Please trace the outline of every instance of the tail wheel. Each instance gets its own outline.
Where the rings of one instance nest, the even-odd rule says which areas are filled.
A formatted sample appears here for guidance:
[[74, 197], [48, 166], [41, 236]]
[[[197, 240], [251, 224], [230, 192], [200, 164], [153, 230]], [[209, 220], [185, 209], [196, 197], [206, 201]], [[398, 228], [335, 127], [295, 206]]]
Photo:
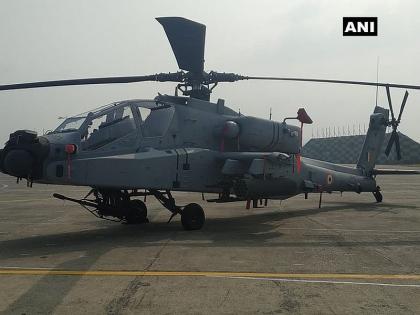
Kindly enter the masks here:
[[383, 198], [383, 197], [380, 191], [379, 186], [376, 191], [373, 192], [373, 194], [375, 198], [377, 203], [378, 203], [382, 202]]
[[196, 203], [192, 203], [185, 206], [181, 213], [181, 221], [184, 229], [187, 230], [197, 230], [201, 229], [204, 224], [205, 220], [205, 215], [202, 207]]
[[129, 207], [128, 212], [125, 218], [127, 223], [130, 224], [134, 224], [145, 223], [149, 222], [147, 216], [147, 208], [144, 202], [140, 200], [134, 199], [136, 200], [130, 200], [128, 207]]

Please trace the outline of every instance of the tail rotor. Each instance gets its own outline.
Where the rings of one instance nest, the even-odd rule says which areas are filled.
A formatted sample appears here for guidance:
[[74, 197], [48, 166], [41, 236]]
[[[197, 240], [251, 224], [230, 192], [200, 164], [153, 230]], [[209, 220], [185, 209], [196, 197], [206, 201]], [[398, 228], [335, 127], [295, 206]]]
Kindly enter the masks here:
[[388, 123], [388, 125], [392, 127], [392, 132], [389, 141], [385, 150], [385, 153], [388, 157], [390, 153], [393, 146], [395, 142], [395, 148], [398, 160], [401, 160], [401, 153], [400, 146], [399, 135], [397, 131], [398, 126], [400, 123], [401, 119], [409, 93], [406, 91], [401, 105], [399, 114], [397, 120], [395, 117], [390, 94], [389, 86], [386, 86], [386, 89], [389, 106], [391, 114], [391, 119]]

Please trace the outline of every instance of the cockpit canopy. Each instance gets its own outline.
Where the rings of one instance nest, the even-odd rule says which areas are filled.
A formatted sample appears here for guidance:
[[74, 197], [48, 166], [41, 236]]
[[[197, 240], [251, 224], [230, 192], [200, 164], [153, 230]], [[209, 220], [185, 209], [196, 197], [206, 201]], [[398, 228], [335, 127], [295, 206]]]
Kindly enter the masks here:
[[81, 127], [83, 123], [86, 119], [86, 116], [78, 117], [74, 117], [67, 118], [52, 132], [56, 133], [67, 132], [77, 131]]
[[95, 150], [134, 132], [141, 132], [143, 137], [161, 137], [165, 135], [172, 121], [175, 111], [174, 106], [157, 104], [156, 102], [152, 101], [135, 100], [115, 103], [99, 108], [93, 111], [65, 119], [52, 133], [59, 133], [78, 132], [80, 135], [81, 146], [83, 150]]

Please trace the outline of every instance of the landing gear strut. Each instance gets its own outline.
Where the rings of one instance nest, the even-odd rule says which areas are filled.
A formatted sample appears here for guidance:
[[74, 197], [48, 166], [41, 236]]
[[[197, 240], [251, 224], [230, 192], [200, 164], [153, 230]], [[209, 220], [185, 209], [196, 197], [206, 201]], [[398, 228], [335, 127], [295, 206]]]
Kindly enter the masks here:
[[169, 210], [172, 214], [168, 222], [169, 223], [175, 215], [180, 214], [181, 216], [181, 221], [182, 225], [185, 230], [198, 230], [202, 228], [204, 224], [205, 220], [205, 215], [202, 207], [195, 203], [190, 203], [183, 207], [176, 205], [175, 200], [169, 190], [166, 190], [165, 193], [155, 190], [151, 190], [150, 192], [165, 208]]

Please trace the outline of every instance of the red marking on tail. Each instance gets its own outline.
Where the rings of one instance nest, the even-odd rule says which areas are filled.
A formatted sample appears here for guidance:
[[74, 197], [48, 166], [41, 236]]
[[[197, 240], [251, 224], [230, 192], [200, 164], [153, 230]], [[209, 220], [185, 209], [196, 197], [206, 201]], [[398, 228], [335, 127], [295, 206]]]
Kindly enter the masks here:
[[296, 166], [298, 174], [300, 173], [301, 169], [301, 154], [297, 154], [296, 156], [296, 160], [297, 168]]

